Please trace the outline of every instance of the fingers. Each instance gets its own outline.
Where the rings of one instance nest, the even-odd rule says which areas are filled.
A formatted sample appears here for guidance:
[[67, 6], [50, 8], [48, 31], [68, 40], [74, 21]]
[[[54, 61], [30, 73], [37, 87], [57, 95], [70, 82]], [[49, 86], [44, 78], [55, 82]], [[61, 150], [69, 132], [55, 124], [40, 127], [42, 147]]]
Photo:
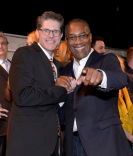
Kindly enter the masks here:
[[71, 77], [69, 77], [71, 81], [71, 90], [68, 92], [66, 93], [68, 94], [72, 93], [76, 87], [77, 85], [77, 83], [75, 79]]
[[55, 84], [55, 86], [60, 86], [66, 88], [66, 89], [68, 93], [68, 94], [74, 91], [75, 88], [77, 84], [75, 79], [71, 77], [65, 76], [60, 76], [57, 80]]
[[80, 77], [78, 78], [77, 83], [79, 86], [83, 81], [84, 85], [89, 85], [96, 86], [102, 81], [103, 77], [102, 73], [97, 70], [92, 68], [91, 68], [88, 67], [84, 68]]
[[77, 84], [76, 80], [74, 78], [70, 77], [69, 78], [71, 81], [71, 90], [74, 90]]
[[3, 117], [7, 117], [9, 116], [5, 114], [0, 112], [0, 118]]
[[77, 80], [77, 85], [79, 85], [83, 82], [84, 82], [86, 75], [86, 74], [88, 70], [87, 68], [84, 68], [81, 74], [81, 75]]
[[60, 86], [66, 88], [67, 91], [70, 91], [71, 89], [71, 81], [68, 76], [62, 76], [58, 78], [55, 84], [55, 86]]
[[[2, 107], [0, 103], [0, 119], [2, 116], [7, 117], [9, 116], [6, 114], [4, 114], [9, 112], [9, 111], [3, 108]], [[3, 112], [4, 112], [4, 113], [3, 114]]]

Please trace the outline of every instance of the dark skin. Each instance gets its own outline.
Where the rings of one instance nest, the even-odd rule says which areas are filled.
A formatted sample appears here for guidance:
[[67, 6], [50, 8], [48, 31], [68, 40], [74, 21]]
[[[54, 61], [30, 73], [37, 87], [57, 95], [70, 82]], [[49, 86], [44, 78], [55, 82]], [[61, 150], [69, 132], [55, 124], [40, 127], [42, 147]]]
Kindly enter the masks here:
[[0, 119], [3, 115], [3, 117], [8, 117], [8, 115], [4, 113], [9, 113], [7, 112], [9, 111], [3, 108], [2, 107], [1, 103], [0, 105]]
[[88, 86], [87, 85], [97, 86], [100, 82], [101, 84], [101, 82], [103, 78], [103, 76], [101, 72], [100, 72], [95, 69], [87, 67], [85, 67], [82, 72], [82, 75], [78, 78], [77, 83], [79, 86], [83, 81], [84, 85]]
[[[91, 50], [91, 48], [92, 36], [87, 26], [84, 22], [80, 21], [78, 22], [71, 22], [68, 27], [66, 37], [66, 41], [69, 48], [73, 54], [77, 62], [80, 64], [80, 60], [86, 57], [87, 57]], [[84, 85], [88, 85], [97, 86], [103, 80], [103, 76], [102, 73], [97, 70], [92, 68], [87, 67], [85, 68], [84, 68], [80, 77], [78, 78], [77, 83], [79, 86], [83, 81]], [[86, 39], [80, 40], [81, 39], [77, 36], [83, 35], [85, 34], [89, 34], [89, 35]], [[68, 37], [72, 37], [75, 36], [77, 37], [75, 41], [73, 42], [69, 42]]]
[[70, 78], [66, 76], [60, 76], [57, 80], [55, 84], [55, 86], [58, 86], [66, 88], [67, 92], [70, 92], [72, 90], [71, 83], [71, 78]]
[[7, 101], [11, 102], [13, 99], [10, 86], [9, 82], [9, 78], [8, 76], [7, 86], [5, 90], [5, 97]]

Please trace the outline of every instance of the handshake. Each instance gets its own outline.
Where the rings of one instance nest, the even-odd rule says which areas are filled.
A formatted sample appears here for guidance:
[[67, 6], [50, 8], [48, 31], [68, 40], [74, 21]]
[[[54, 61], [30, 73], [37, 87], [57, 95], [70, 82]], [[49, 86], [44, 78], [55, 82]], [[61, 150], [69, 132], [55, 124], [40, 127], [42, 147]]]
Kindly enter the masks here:
[[77, 85], [81, 85], [79, 84], [84, 83], [84, 85], [86, 85], [97, 86], [103, 79], [103, 74], [99, 71], [93, 68], [85, 67], [87, 68], [84, 68], [80, 76], [77, 80], [71, 77], [67, 76], [60, 76], [57, 80], [55, 84], [55, 86], [60, 86], [66, 88], [68, 94], [72, 92], [73, 92]]

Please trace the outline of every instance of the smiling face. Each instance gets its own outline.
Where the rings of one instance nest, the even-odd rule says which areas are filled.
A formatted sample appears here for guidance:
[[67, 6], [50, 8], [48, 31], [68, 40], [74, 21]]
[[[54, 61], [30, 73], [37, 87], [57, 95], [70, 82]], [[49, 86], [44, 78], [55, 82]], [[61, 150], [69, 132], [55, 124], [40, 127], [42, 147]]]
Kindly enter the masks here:
[[[86, 57], [87, 57], [87, 56], [91, 50], [91, 48], [92, 36], [87, 27], [85, 23], [80, 21], [81, 22], [71, 22], [68, 27], [67, 30], [66, 35], [66, 41], [70, 50], [73, 54], [77, 62], [78, 62], [82, 59]], [[81, 40], [78, 36], [85, 35], [85, 34], [89, 34], [87, 38]], [[67, 39], [67, 38], [71, 38], [72, 37], [77, 37], [75, 41], [72, 42]]]
[[0, 37], [0, 59], [5, 60], [7, 55], [8, 50], [8, 46], [6, 40], [2, 37]]
[[105, 45], [103, 41], [97, 40], [99, 41], [96, 41], [94, 48], [98, 53], [105, 53]]
[[[46, 36], [47, 35], [43, 35], [42, 31], [37, 29], [36, 32], [37, 32], [37, 36], [39, 40], [39, 44], [51, 55], [53, 54], [53, 51], [59, 44], [63, 34], [61, 34], [57, 37], [54, 37], [53, 33], [51, 31], [50, 34]], [[57, 30], [61, 31], [60, 30], [60, 23], [58, 21], [49, 19], [50, 20], [45, 20], [42, 25], [41, 29]]]

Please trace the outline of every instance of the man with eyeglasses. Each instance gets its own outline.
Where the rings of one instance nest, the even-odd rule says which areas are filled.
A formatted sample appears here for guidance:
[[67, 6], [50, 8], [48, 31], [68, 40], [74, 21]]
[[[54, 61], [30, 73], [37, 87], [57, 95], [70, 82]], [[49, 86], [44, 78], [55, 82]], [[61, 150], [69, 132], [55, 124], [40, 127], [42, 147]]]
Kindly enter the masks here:
[[57, 114], [56, 105], [60, 102], [65, 101], [67, 96], [67, 92], [71, 92], [72, 88], [70, 83], [72, 78], [65, 76], [59, 77], [59, 69], [63, 66], [60, 62], [54, 59], [53, 55], [53, 51], [59, 44], [63, 34], [63, 27], [64, 21], [63, 17], [59, 14], [49, 11], [50, 12], [45, 12], [37, 18], [37, 27], [36, 32], [38, 39], [38, 43], [34, 42], [31, 46], [22, 47], [17, 50], [14, 55], [12, 59], [11, 69], [9, 75], [10, 85], [14, 101], [12, 108], [9, 125], [9, 129], [7, 145], [7, 156], [58, 156], [61, 154], [59, 150], [58, 143], [58, 118]]
[[5, 97], [5, 90], [7, 86], [8, 76], [9, 71], [10, 67], [10, 62], [7, 58], [8, 46], [8, 42], [7, 38], [2, 31], [1, 33], [0, 31], [0, 156], [5, 156], [6, 148], [7, 131], [8, 125], [9, 113], [11, 109], [12, 104], [11, 103], [11, 102], [6, 100]]
[[89, 26], [87, 22], [81, 19], [73, 19], [66, 25], [65, 32], [65, 36], [67, 44], [74, 56], [74, 60], [70, 63], [63, 69], [62, 74], [66, 76], [68, 75], [71, 76], [77, 80], [77, 85], [74, 91], [68, 95], [67, 99], [65, 103], [62, 107], [64, 107], [65, 115], [65, 155], [68, 156], [126, 156], [131, 156], [132, 152], [128, 143], [126, 137], [122, 128], [117, 105], [118, 101], [118, 91], [126, 85], [127, 81], [125, 73], [123, 73], [116, 55], [112, 54], [103, 55], [97, 52], [91, 48], [92, 37]]

